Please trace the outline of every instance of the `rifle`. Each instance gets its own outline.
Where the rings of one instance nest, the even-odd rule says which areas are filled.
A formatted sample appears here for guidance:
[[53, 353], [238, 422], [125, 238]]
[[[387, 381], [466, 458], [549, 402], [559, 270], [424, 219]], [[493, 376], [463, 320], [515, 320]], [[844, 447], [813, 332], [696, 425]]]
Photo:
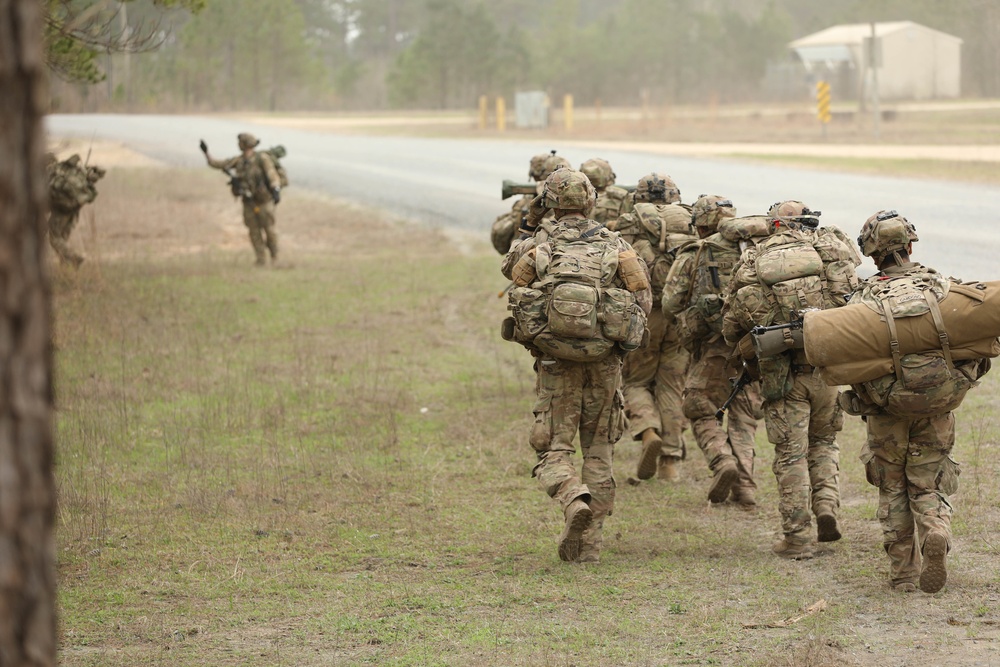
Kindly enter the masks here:
[[715, 415], [716, 419], [722, 421], [726, 411], [739, 394], [753, 379], [749, 365], [743, 360], [743, 369], [741, 373], [733, 382], [733, 388], [730, 394]]
[[[230, 169], [223, 167], [222, 172], [230, 178], [228, 184], [234, 197], [241, 198], [245, 200], [251, 199], [252, 195], [248, 186], [245, 180], [232, 172]], [[199, 147], [208, 159], [208, 148], [205, 140], [200, 140]]]

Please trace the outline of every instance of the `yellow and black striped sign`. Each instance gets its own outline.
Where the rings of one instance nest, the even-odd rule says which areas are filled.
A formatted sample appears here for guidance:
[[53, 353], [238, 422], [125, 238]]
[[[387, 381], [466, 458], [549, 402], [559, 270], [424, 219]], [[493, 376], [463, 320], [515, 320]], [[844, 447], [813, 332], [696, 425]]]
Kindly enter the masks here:
[[829, 123], [831, 119], [830, 108], [830, 86], [828, 82], [824, 81], [818, 81], [816, 85], [817, 117], [823, 123]]

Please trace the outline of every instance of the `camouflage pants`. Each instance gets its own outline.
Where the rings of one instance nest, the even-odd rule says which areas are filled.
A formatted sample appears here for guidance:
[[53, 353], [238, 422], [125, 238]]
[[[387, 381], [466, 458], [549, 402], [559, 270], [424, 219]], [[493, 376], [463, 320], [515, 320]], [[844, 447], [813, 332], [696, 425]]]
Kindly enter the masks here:
[[274, 229], [275, 223], [275, 206], [274, 202], [257, 203], [245, 200], [243, 204], [243, 212], [244, 222], [248, 229], [250, 241], [254, 250], [257, 264], [262, 265], [266, 262], [268, 251], [273, 261], [277, 258], [278, 246], [277, 236]]
[[633, 439], [639, 440], [646, 429], [653, 428], [659, 433], [663, 442], [661, 455], [682, 457], [684, 452], [681, 434], [686, 425], [681, 405], [689, 354], [680, 343], [673, 324], [668, 322], [659, 306], [655, 305], [648, 317], [649, 340], [646, 345], [628, 354], [624, 365], [624, 394], [626, 410]]
[[758, 382], [748, 384], [731, 404], [727, 412], [726, 427], [714, 416], [731, 392], [732, 386], [730, 379], [732, 366], [726, 361], [731, 349], [722, 339], [712, 342], [701, 342], [688, 373], [683, 396], [683, 415], [690, 420], [693, 433], [710, 469], [714, 471], [721, 461], [735, 458], [739, 473], [738, 488], [757, 489], [754, 479], [755, 435], [762, 402]]
[[890, 560], [891, 583], [916, 582], [920, 572], [922, 543], [929, 531], [937, 531], [946, 534], [950, 548], [952, 508], [946, 497], [958, 491], [958, 464], [949, 457], [954, 444], [955, 422], [953, 412], [927, 418], [909, 419], [886, 415], [866, 416], [868, 440], [861, 454], [868, 481], [879, 489], [878, 517], [883, 531], [883, 543]]
[[[583, 542], [599, 550], [601, 543], [601, 529], [604, 518], [612, 513], [615, 499], [615, 484], [612, 465], [614, 443], [620, 438], [624, 429], [624, 417], [621, 392], [621, 359], [611, 354], [606, 360], [588, 363], [572, 362], [543, 357], [537, 362], [536, 401], [533, 411], [535, 419], [529, 441], [539, 457], [532, 473], [546, 493], [558, 502], [564, 511], [577, 497], [587, 500], [593, 513], [593, 521], [583, 537]], [[575, 452], [574, 441], [578, 433], [583, 457], [582, 472], [578, 474], [573, 458]]]
[[768, 439], [775, 447], [773, 466], [779, 492], [779, 510], [785, 539], [790, 543], [801, 544], [812, 541], [810, 508], [814, 514], [829, 513], [836, 515], [840, 504], [839, 481], [839, 448], [835, 436], [843, 427], [843, 414], [836, 401], [837, 389], [827, 385], [816, 372], [792, 372], [792, 390], [781, 399], [764, 403], [764, 414]]
[[61, 262], [68, 263], [78, 267], [85, 259], [68, 245], [69, 238], [79, 218], [80, 208], [69, 211], [59, 210], [52, 208], [48, 220], [49, 243], [59, 258]]

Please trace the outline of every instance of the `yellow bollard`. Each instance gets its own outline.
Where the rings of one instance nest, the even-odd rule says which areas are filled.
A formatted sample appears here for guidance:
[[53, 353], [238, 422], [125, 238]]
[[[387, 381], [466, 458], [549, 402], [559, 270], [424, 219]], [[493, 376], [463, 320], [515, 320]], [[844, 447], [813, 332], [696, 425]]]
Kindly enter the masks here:
[[485, 130], [487, 125], [488, 113], [488, 97], [482, 94], [479, 98], [479, 105], [478, 128], [481, 130]]
[[501, 132], [505, 131], [506, 124], [505, 111], [505, 101], [503, 97], [498, 97], [496, 101], [497, 130]]
[[564, 124], [566, 132], [571, 132], [573, 129], [573, 96], [567, 93], [564, 97]]

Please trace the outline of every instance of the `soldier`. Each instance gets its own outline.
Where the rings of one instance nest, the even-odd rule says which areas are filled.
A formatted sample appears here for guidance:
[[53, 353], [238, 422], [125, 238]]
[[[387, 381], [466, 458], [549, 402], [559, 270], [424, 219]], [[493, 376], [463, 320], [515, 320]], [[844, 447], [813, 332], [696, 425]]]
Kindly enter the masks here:
[[275, 207], [280, 201], [281, 180], [270, 153], [254, 150], [260, 141], [250, 133], [240, 133], [238, 137], [238, 145], [242, 155], [223, 160], [215, 160], [209, 155], [207, 146], [203, 140], [200, 145], [209, 166], [224, 171], [232, 177], [233, 194], [239, 196], [243, 202], [243, 216], [256, 257], [256, 266], [264, 266], [269, 251], [272, 263], [278, 259], [278, 241], [275, 229]]
[[[806, 359], [804, 349], [789, 349], [776, 355], [755, 359], [761, 378], [764, 415], [768, 439], [775, 447], [773, 471], [777, 479], [783, 538], [773, 545], [772, 552], [786, 559], [805, 559], [814, 556], [810, 509], [816, 516], [818, 542], [839, 540], [839, 447], [835, 439], [843, 424], [843, 414], [837, 403], [837, 389], [828, 386]], [[787, 201], [771, 206], [771, 235], [745, 251], [734, 272], [724, 309], [723, 334], [728, 345], [737, 345], [754, 327], [799, 321], [805, 309], [821, 309], [843, 306], [858, 281], [854, 270], [860, 259], [838, 229], [818, 228], [818, 212], [812, 212], [800, 201]]]
[[91, 165], [81, 164], [80, 156], [76, 154], [61, 162], [51, 153], [46, 156], [49, 193], [50, 211], [48, 221], [49, 243], [61, 261], [78, 268], [85, 258], [69, 246], [68, 241], [73, 229], [77, 223], [82, 206], [93, 201], [97, 195], [96, 184], [106, 173], [104, 169]]
[[615, 185], [616, 175], [611, 166], [606, 160], [599, 158], [593, 158], [581, 164], [580, 171], [587, 175], [597, 193], [597, 201], [592, 215], [593, 219], [603, 224], [607, 224], [617, 219], [623, 212], [625, 200], [628, 195], [628, 191]]
[[673, 259], [673, 253], [680, 245], [694, 239], [690, 209], [680, 204], [680, 191], [669, 176], [652, 172], [641, 178], [634, 193], [634, 209], [609, 225], [631, 244], [649, 267], [653, 297], [653, 308], [648, 319], [649, 338], [647, 343], [627, 358], [624, 369], [624, 397], [632, 438], [642, 442], [643, 448], [637, 468], [637, 478], [644, 480], [656, 476], [667, 481], [679, 481], [679, 464], [684, 456], [682, 437], [685, 421], [681, 407], [681, 397], [690, 354], [680, 343], [674, 324], [661, 310], [662, 290]]
[[[942, 367], [946, 369], [944, 381], [922, 377], [923, 382], [905, 382], [912, 379], [899, 369], [903, 382], [898, 382], [896, 373], [856, 385], [840, 396], [840, 402], [850, 414], [861, 414], [867, 425], [867, 442], [861, 453], [868, 481], [879, 489], [879, 519], [883, 532], [883, 543], [890, 562], [890, 582], [895, 591], [913, 592], [918, 584], [923, 592], [934, 593], [942, 588], [947, 580], [946, 558], [951, 546], [951, 518], [953, 510], [947, 498], [958, 489], [958, 465], [950, 456], [955, 440], [955, 410], [970, 386], [990, 369], [988, 358], [945, 364], [942, 353], [931, 355], [904, 355], [900, 362], [925, 374]], [[911, 261], [912, 243], [918, 239], [914, 226], [894, 211], [880, 211], [865, 222], [857, 241], [863, 254], [872, 258], [880, 272], [862, 282], [852, 300], [883, 310], [890, 290], [897, 303], [924, 303], [927, 291], [938, 297], [947, 292], [950, 281], [932, 269]], [[892, 396], [906, 385], [915, 386], [911, 402], [918, 408], [910, 412], [905, 395]], [[909, 289], [916, 298], [906, 299], [901, 290]], [[944, 399], [943, 409], [927, 409]], [[913, 364], [913, 357], [923, 357], [921, 364]]]
[[687, 244], [680, 249], [668, 275], [662, 298], [663, 311], [676, 317], [680, 339], [691, 353], [692, 358], [683, 393], [683, 412], [714, 476], [707, 497], [713, 503], [722, 503], [731, 494], [734, 501], [748, 510], [756, 505], [754, 473], [754, 439], [761, 406], [758, 382], [750, 383], [738, 394], [729, 407], [726, 429], [715, 416], [731, 392], [729, 359], [734, 349], [722, 336], [722, 298], [741, 252], [739, 242], [728, 239], [718, 232], [720, 220], [732, 220], [736, 215], [731, 200], [718, 196], [702, 195], [693, 206], [692, 220], [700, 240]]
[[[502, 273], [516, 284], [509, 294], [512, 313], [505, 338], [524, 344], [535, 356], [536, 384], [535, 421], [528, 439], [539, 459], [532, 473], [549, 496], [560, 503], [565, 524], [557, 547], [561, 560], [588, 563], [600, 562], [603, 521], [614, 511], [615, 485], [612, 468], [613, 448], [624, 428], [621, 382], [622, 355], [640, 344], [651, 300], [647, 274], [635, 251], [618, 235], [588, 217], [596, 201], [594, 188], [584, 173], [562, 167], [546, 178], [541, 195], [534, 199], [521, 230], [522, 235], [504, 258]], [[582, 472], [578, 473], [573, 461], [577, 433], [583, 454]], [[542, 219], [547, 208], [553, 212], [553, 219]]]

